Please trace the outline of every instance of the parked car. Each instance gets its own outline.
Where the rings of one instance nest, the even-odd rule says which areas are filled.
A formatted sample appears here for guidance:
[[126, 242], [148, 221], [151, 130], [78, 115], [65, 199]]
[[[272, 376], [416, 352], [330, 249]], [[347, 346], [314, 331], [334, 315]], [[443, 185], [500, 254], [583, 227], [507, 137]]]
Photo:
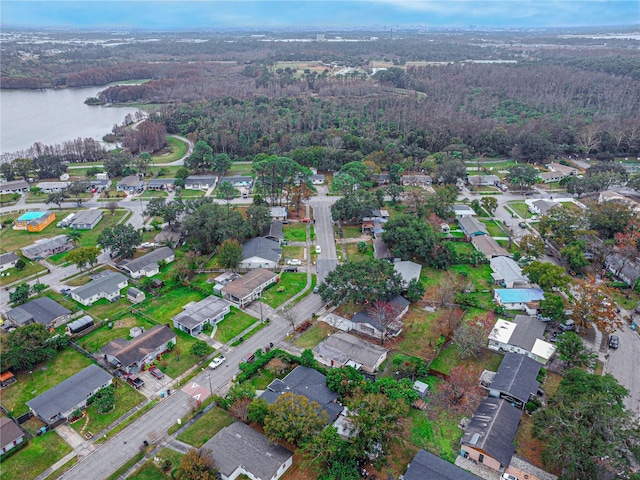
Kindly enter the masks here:
[[153, 376], [158, 379], [160, 379], [164, 378], [164, 373], [159, 369], [155, 366], [151, 366], [149, 369], [149, 373]]
[[518, 477], [515, 476], [507, 473], [503, 473], [500, 478], [502, 479], [500, 480], [519, 480]]
[[215, 369], [223, 363], [226, 359], [224, 356], [219, 356], [215, 358], [214, 358], [210, 364], [209, 363], [209, 368], [213, 370], [214, 369]]
[[313, 289], [313, 293], [316, 294], [319, 292], [319, 287], [317, 284]]
[[315, 249], [315, 253], [317, 254], [321, 254], [321, 246], [317, 245], [316, 245]]
[[71, 288], [62, 288], [61, 291], [62, 294], [66, 296], [70, 295], [71, 291]]
[[609, 348], [616, 349], [619, 347], [619, 337], [616, 335], [611, 335], [609, 339]]
[[299, 259], [290, 259], [289, 261], [288, 259], [286, 263], [289, 265], [297, 266], [302, 265], [302, 261]]
[[575, 322], [572, 320], [566, 320], [564, 323], [560, 324], [560, 328], [563, 332], [570, 331], [575, 331], [576, 325], [575, 327]]
[[283, 268], [282, 272], [298, 272], [298, 271], [297, 267], [293, 266], [290, 266]]
[[519, 225], [521, 228], [525, 229], [527, 228], [527, 224], [524, 222], [520, 222]]

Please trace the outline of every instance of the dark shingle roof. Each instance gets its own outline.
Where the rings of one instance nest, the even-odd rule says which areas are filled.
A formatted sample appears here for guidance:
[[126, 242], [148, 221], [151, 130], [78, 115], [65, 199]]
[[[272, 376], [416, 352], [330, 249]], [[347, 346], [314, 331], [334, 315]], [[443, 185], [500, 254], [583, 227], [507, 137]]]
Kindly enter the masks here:
[[525, 402], [528, 401], [530, 394], [535, 394], [540, 385], [536, 379], [541, 367], [540, 363], [533, 359], [522, 354], [507, 352], [501, 363], [499, 368], [491, 383], [490, 388], [506, 393]]
[[269, 404], [275, 403], [281, 394], [289, 392], [299, 395], [303, 395], [311, 401], [317, 402], [329, 416], [329, 422], [333, 422], [342, 411], [343, 407], [337, 402], [338, 394], [331, 391], [327, 388], [325, 376], [316, 370], [299, 365], [281, 380], [277, 379], [271, 382], [260, 398], [264, 398]]
[[20, 427], [11, 419], [7, 417], [3, 416], [0, 419], [0, 446], [4, 447], [19, 439], [20, 437], [24, 436], [24, 433]]
[[120, 363], [125, 366], [131, 365], [144, 359], [145, 356], [167, 342], [173, 340], [176, 336], [175, 332], [170, 328], [165, 325], [157, 325], [129, 341], [119, 338], [109, 343], [101, 349], [101, 353], [111, 355], [117, 358]]
[[476, 480], [482, 478], [464, 470], [459, 467], [428, 452], [420, 449], [409, 465], [407, 471], [404, 475], [404, 480]]
[[524, 315], [516, 315], [513, 321], [517, 325], [512, 335], [509, 340], [509, 344], [522, 348], [528, 351], [532, 350], [537, 339], [541, 339], [543, 338], [546, 327], [545, 323], [537, 319], [537, 318]]
[[71, 243], [71, 240], [65, 235], [60, 235], [50, 238], [42, 239], [38, 240], [31, 245], [21, 248], [22, 253], [29, 256], [34, 257], [46, 251], [55, 249]]
[[27, 405], [43, 419], [48, 420], [75, 407], [83, 401], [87, 399], [87, 394], [108, 382], [113, 377], [95, 364], [92, 364], [38, 396], [27, 402]]
[[237, 421], [224, 428], [202, 446], [202, 448], [210, 451], [217, 468], [225, 477], [230, 477], [240, 465], [256, 478], [269, 479], [274, 478], [279, 472], [280, 467], [293, 455], [291, 451], [279, 445], [271, 443], [264, 435], [241, 422]]
[[345, 363], [349, 360], [362, 364], [372, 369], [379, 362], [381, 357], [387, 353], [387, 350], [380, 346], [374, 345], [348, 333], [338, 331], [325, 339], [313, 349], [314, 353], [337, 361], [341, 363]]
[[458, 219], [459, 225], [462, 229], [467, 235], [472, 235], [481, 232], [481, 234], [488, 234], [488, 231], [485, 225], [474, 217], [470, 216], [466, 216]]
[[165, 260], [175, 255], [174, 251], [169, 247], [161, 247], [126, 263], [120, 265], [121, 268], [132, 273], [147, 269], [150, 265], [157, 265], [161, 261]]
[[490, 398], [484, 398], [474, 413], [461, 441], [462, 445], [468, 445], [487, 454], [497, 460], [504, 466], [508, 466], [515, 450], [514, 442], [520, 419], [523, 411], [514, 407], [508, 402], [502, 399]]
[[247, 240], [242, 246], [243, 259], [254, 257], [259, 257], [274, 262], [278, 262], [281, 256], [282, 252], [278, 242], [262, 237], [258, 237]]
[[48, 297], [42, 297], [28, 302], [7, 312], [7, 316], [17, 323], [24, 324], [32, 320], [46, 326], [58, 317], [69, 314], [72, 312]]
[[74, 294], [83, 299], [87, 299], [98, 293], [113, 293], [120, 288], [117, 286], [124, 281], [127, 281], [126, 277], [121, 273], [117, 272], [109, 272], [109, 273], [99, 278], [95, 279], [84, 285], [76, 288], [71, 292]]

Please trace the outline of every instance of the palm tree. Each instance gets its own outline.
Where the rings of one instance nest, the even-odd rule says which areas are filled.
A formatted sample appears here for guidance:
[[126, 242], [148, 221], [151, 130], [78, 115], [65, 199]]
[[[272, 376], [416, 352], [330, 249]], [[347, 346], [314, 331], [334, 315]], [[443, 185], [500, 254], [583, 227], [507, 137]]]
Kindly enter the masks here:
[[83, 234], [78, 230], [70, 230], [66, 235], [68, 239], [72, 242], [74, 246], [77, 246], [79, 240], [82, 238]]

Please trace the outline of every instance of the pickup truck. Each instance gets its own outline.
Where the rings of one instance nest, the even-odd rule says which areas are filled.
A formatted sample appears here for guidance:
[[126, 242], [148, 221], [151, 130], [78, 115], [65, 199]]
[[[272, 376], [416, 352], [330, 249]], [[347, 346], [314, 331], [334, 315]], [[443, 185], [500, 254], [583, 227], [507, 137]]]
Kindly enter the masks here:
[[221, 356], [214, 358], [212, 362], [209, 364], [209, 368], [213, 370], [214, 369], [215, 369], [219, 366], [225, 361], [225, 357], [224, 356]]
[[141, 388], [144, 384], [144, 381], [138, 377], [133, 375], [130, 375], [126, 377], [126, 381], [137, 389]]

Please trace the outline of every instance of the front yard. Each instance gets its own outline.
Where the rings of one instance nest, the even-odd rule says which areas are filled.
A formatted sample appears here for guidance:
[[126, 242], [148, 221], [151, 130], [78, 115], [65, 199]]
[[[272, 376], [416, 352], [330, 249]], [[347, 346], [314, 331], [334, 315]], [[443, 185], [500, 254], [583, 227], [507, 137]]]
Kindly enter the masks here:
[[306, 242], [306, 233], [307, 223], [294, 223], [283, 226], [284, 239], [288, 242]]
[[217, 330], [214, 336], [214, 339], [222, 343], [227, 343], [245, 330], [260, 320], [244, 312], [235, 307], [231, 307], [230, 313], [225, 316], [224, 320], [217, 324]]
[[72, 451], [71, 447], [54, 431], [50, 431], [41, 436], [34, 436], [27, 445], [7, 459], [3, 461], [1, 471], [3, 480], [29, 480], [35, 478], [56, 462]]
[[315, 324], [297, 338], [292, 344], [302, 349], [312, 349], [316, 346], [330, 334], [336, 331], [336, 329], [324, 322], [318, 321]]
[[177, 439], [191, 445], [196, 448], [200, 447], [221, 430], [225, 427], [231, 425], [235, 420], [231, 415], [224, 410], [218, 407], [214, 407], [197, 420], [190, 426], [177, 436]]
[[278, 283], [271, 286], [265, 291], [263, 292], [261, 301], [273, 308], [277, 308], [296, 294], [303, 290], [307, 282], [307, 273], [305, 272], [295, 273], [289, 272], [285, 272], [280, 275], [280, 279]]

